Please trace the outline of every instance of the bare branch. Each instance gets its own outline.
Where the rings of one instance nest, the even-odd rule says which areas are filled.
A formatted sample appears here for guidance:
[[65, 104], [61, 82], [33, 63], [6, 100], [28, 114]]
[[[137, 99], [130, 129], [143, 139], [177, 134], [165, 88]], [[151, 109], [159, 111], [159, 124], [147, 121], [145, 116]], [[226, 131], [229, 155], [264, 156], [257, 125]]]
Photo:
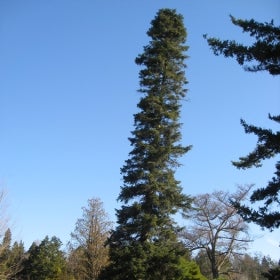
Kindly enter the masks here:
[[252, 241], [249, 237], [248, 232], [248, 226], [238, 214], [235, 208], [231, 204], [229, 200], [233, 198], [239, 201], [245, 200], [252, 186], [251, 184], [247, 186], [239, 186], [236, 192], [232, 194], [224, 191], [216, 191], [210, 194], [206, 194], [198, 195], [194, 200], [194, 209], [191, 214], [191, 223], [189, 227], [183, 231], [182, 238], [187, 248], [192, 251], [204, 249], [211, 263], [213, 277], [216, 278], [224, 265], [232, 255], [241, 253], [246, 248], [246, 244]]

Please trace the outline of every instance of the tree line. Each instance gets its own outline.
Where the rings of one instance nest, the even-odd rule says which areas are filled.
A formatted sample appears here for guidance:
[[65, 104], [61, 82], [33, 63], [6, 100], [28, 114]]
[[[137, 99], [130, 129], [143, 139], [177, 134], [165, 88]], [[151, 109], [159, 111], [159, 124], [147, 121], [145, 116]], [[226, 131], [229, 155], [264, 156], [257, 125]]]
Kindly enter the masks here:
[[[252, 186], [241, 186], [233, 193], [218, 190], [207, 194], [202, 194], [192, 197], [183, 193], [181, 182], [176, 179], [175, 173], [181, 164], [179, 159], [193, 147], [181, 144], [181, 125], [180, 118], [181, 102], [187, 93], [185, 72], [188, 46], [186, 45], [187, 33], [182, 16], [172, 9], [161, 9], [155, 16], [147, 33], [151, 40], [134, 62], [141, 67], [139, 74], [141, 96], [138, 105], [138, 112], [134, 114], [134, 129], [129, 139], [132, 149], [121, 171], [123, 182], [118, 199], [123, 204], [116, 212], [117, 221], [115, 227], [108, 221], [100, 199], [90, 199], [81, 219], [78, 219], [66, 252], [60, 249], [62, 244], [57, 237], [47, 237], [39, 243], [33, 243], [26, 253], [21, 242], [11, 246], [11, 231], [6, 231], [2, 242], [1, 259], [2, 279], [53, 279], [144, 280], [247, 279], [279, 279], [279, 266], [268, 257], [252, 257], [245, 253], [251, 240], [248, 230], [247, 222], [253, 222], [272, 231], [280, 227], [279, 197], [280, 183], [279, 161], [277, 162], [275, 175], [267, 186], [256, 189]], [[236, 58], [239, 64], [245, 65], [245, 71], [267, 71], [274, 76], [280, 74], [280, 27], [276, 27], [273, 22], [267, 23], [259, 23], [253, 20], [239, 20], [231, 17], [232, 23], [240, 27], [257, 41], [250, 47], [243, 46], [233, 41], [222, 41], [218, 39], [204, 36], [214, 53]], [[232, 164], [238, 168], [249, 168], [260, 165], [263, 160], [278, 156], [280, 149], [280, 133], [248, 124], [241, 120], [246, 133], [254, 133], [258, 138], [256, 149]], [[179, 226], [174, 217], [179, 213], [190, 223], [185, 227]], [[246, 200], [249, 195], [251, 202], [264, 203], [256, 209], [246, 205]], [[268, 116], [272, 121], [280, 122], [280, 116]]]
[[[90, 280], [99, 279], [102, 272], [110, 264], [109, 249], [106, 242], [110, 236], [113, 225], [103, 207], [102, 201], [96, 197], [88, 200], [87, 206], [82, 208], [82, 217], [77, 220], [74, 231], [70, 234], [71, 238], [65, 249], [62, 249], [62, 243], [59, 238], [55, 236], [51, 237], [47, 236], [41, 241], [34, 241], [27, 251], [22, 241], [12, 243], [12, 234], [9, 227], [5, 232], [0, 244], [0, 279], [13, 280], [35, 279], [40, 280], [52, 279], [61, 280]], [[195, 206], [204, 203], [203, 211], [197, 211], [192, 217], [193, 223], [192, 227], [183, 230], [178, 236], [188, 249], [181, 258], [179, 264], [184, 274], [180, 279], [200, 280], [213, 279], [213, 267], [217, 266], [219, 273], [220, 279], [263, 280], [267, 279], [264, 274], [277, 267], [277, 262], [268, 256], [258, 255], [250, 255], [241, 249], [247, 245], [248, 239], [237, 239], [244, 233], [241, 227], [246, 225], [229, 204], [224, 208], [227, 199], [230, 194], [226, 192], [216, 191], [210, 194], [201, 195], [196, 198]], [[236, 229], [231, 228], [231, 232], [226, 242], [225, 241], [228, 228], [235, 223]], [[233, 195], [237, 196], [244, 192], [243, 187], [242, 190]], [[208, 243], [215, 244], [215, 248], [206, 246]], [[217, 220], [211, 219], [209, 215], [215, 215]], [[217, 219], [218, 215], [224, 216], [222, 220]], [[215, 237], [208, 239], [206, 235]], [[193, 255], [192, 251], [197, 251]], [[215, 264], [212, 259], [216, 259]]]

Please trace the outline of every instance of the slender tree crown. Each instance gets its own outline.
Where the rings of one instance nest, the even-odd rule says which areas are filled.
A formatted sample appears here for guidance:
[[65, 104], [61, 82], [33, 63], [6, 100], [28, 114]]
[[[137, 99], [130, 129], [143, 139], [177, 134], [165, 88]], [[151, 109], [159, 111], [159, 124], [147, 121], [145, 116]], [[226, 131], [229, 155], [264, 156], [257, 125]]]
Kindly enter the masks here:
[[180, 145], [181, 135], [179, 129], [181, 125], [178, 121], [180, 112], [180, 101], [185, 95], [186, 90], [183, 86], [187, 83], [184, 71], [186, 55], [184, 53], [188, 48], [184, 45], [186, 38], [186, 31], [183, 25], [182, 16], [178, 16], [174, 10], [161, 10], [152, 22], [152, 26], [147, 33], [153, 40], [144, 49], [144, 53], [136, 57], [136, 63], [145, 67], [140, 72], [140, 90], [144, 95], [138, 104], [140, 112], [134, 115], [135, 129], [132, 133], [133, 137], [129, 139], [133, 148], [130, 153], [130, 157], [122, 169], [124, 185], [118, 199], [126, 204], [133, 200], [133, 204], [118, 211], [119, 222], [121, 226], [125, 225], [129, 236], [134, 240], [139, 238], [143, 241], [158, 236], [158, 228], [170, 223], [170, 214], [175, 214], [179, 208], [185, 210], [189, 207], [189, 199], [181, 193], [181, 188], [178, 181], [174, 177], [175, 168], [180, 165], [177, 158], [187, 152], [190, 147], [184, 147]]
[[83, 280], [97, 280], [101, 271], [108, 263], [108, 248], [104, 246], [107, 240], [112, 224], [109, 220], [108, 216], [103, 207], [103, 204], [99, 198], [93, 198], [88, 200], [87, 207], [82, 207], [83, 213], [82, 217], [77, 220], [74, 232], [71, 233], [71, 243], [69, 243], [69, 259], [71, 263], [71, 267], [70, 268], [75, 277], [81, 276]]
[[190, 198], [182, 193], [180, 182], [176, 180], [174, 175], [176, 168], [180, 165], [178, 158], [186, 153], [191, 148], [180, 145], [181, 135], [179, 122], [181, 102], [186, 93], [185, 87], [187, 83], [184, 70], [185, 66], [184, 61], [187, 57], [185, 53], [188, 48], [185, 44], [187, 34], [183, 22], [183, 17], [177, 14], [175, 10], [163, 9], [158, 12], [147, 33], [151, 40], [148, 45], [144, 47], [144, 52], [136, 58], [136, 64], [142, 66], [139, 76], [140, 80], [140, 91], [143, 95], [138, 104], [139, 112], [134, 115], [134, 124], [135, 128], [129, 140], [133, 148], [121, 171], [124, 183], [117, 199], [125, 204], [117, 211], [117, 219], [118, 225], [110, 240], [110, 251], [112, 264], [115, 268], [114, 277], [109, 279], [164, 279], [159, 277], [166, 272], [167, 279], [178, 279], [168, 274], [175, 270], [170, 267], [176, 262], [177, 256], [175, 252], [179, 246], [175, 235], [178, 228], [171, 216], [181, 210], [185, 212], [190, 208]]

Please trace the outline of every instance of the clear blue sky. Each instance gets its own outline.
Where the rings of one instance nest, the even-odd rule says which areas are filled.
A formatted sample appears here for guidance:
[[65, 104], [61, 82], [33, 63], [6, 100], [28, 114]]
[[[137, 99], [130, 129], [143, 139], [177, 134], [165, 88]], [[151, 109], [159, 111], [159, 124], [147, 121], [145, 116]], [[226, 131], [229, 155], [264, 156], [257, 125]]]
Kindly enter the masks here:
[[[174, 8], [183, 15], [188, 32], [189, 58], [187, 62], [188, 100], [183, 103], [181, 120], [183, 124], [183, 144], [193, 144], [193, 149], [181, 159], [183, 166], [177, 171], [177, 178], [181, 180], [185, 193], [192, 195], [220, 189], [235, 191], [236, 185], [255, 183], [257, 187], [263, 186], [273, 175], [275, 161], [265, 162], [263, 168], [241, 171], [234, 168], [230, 162], [254, 149], [256, 138], [245, 134], [240, 124], [241, 116], [249, 123], [265, 127], [277, 128], [267, 117], [268, 113], [279, 114], [280, 102], [280, 79], [265, 73], [247, 73], [233, 60], [213, 55], [202, 35], [206, 33], [223, 39], [235, 39], [246, 44], [252, 41], [230, 22], [229, 15], [244, 19], [254, 19], [262, 22], [274, 19], [276, 25], [280, 25], [280, 2], [276, 0], [211, 0], [134, 1], [130, 0], [47, 0], [0, 0], [0, 132], [0, 183], [8, 192], [9, 209], [14, 237], [23, 240], [28, 250], [32, 241], [55, 235], [65, 243], [69, 240], [77, 219], [82, 216], [81, 207], [86, 205], [88, 198], [99, 197], [104, 203], [105, 209], [114, 221], [115, 209], [119, 207], [116, 201], [122, 182], [120, 170], [131, 149], [128, 138], [133, 127], [133, 117], [139, 97], [139, 68], [133, 61], [150, 39], [145, 34], [159, 8]], [[256, 243], [254, 249], [278, 258], [280, 254], [280, 249], [269, 245], [277, 240], [279, 231], [272, 234], [266, 233], [264, 237]]]

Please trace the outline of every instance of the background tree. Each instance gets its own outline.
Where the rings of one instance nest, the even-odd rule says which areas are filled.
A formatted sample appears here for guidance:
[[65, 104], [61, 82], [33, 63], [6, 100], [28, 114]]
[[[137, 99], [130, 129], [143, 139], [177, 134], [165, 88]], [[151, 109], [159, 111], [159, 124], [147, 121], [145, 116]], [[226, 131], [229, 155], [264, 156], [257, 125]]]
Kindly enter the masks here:
[[237, 214], [237, 210], [230, 204], [229, 199], [233, 198], [239, 201], [244, 200], [251, 186], [246, 187], [239, 187], [238, 191], [233, 194], [223, 191], [216, 191], [210, 194], [204, 194], [196, 196], [193, 203], [193, 209], [190, 215], [190, 218], [192, 222], [182, 234], [182, 236], [185, 241], [186, 246], [192, 251], [199, 250], [204, 250], [206, 253], [211, 265], [212, 279], [217, 279], [222, 273], [226, 274], [230, 271], [229, 262], [230, 258], [235, 254], [240, 254], [250, 240], [248, 235], [247, 226], [241, 217]]
[[[3, 238], [5, 238], [5, 235], [9, 232], [11, 233], [8, 227], [9, 218], [7, 212], [6, 193], [4, 190], [0, 190], [0, 240]], [[0, 243], [0, 255], [2, 251], [6, 249], [6, 247], [7, 243], [4, 242], [3, 244], [3, 241], [1, 245]]]
[[235, 270], [238, 272], [234, 275], [236, 279], [247, 280], [253, 280], [257, 279], [259, 280], [263, 280], [267, 279], [264, 275], [271, 269], [276, 267], [277, 263], [271, 260], [272, 259], [268, 256], [264, 256], [260, 255], [251, 256], [247, 254], [246, 254], [242, 256], [237, 256], [239, 257], [235, 259]]
[[20, 275], [20, 274], [24, 267], [25, 255], [26, 257], [25, 252], [24, 245], [22, 241], [18, 242], [16, 240], [10, 250], [9, 255], [7, 262], [6, 279], [9, 280], [20, 280], [22, 279]]
[[191, 261], [186, 258], [182, 257], [180, 258], [179, 267], [180, 265], [182, 272], [183, 270], [182, 276], [177, 279], [180, 280], [207, 280], [207, 278], [206, 278], [201, 274], [200, 269], [198, 265], [195, 261]]
[[83, 280], [85, 277], [85, 272], [83, 266], [85, 257], [83, 248], [80, 247], [75, 249], [72, 247], [70, 247], [68, 251], [67, 262], [67, 273], [76, 280]]
[[83, 217], [77, 220], [75, 229], [73, 233], [71, 233], [72, 241], [70, 244], [70, 257], [69, 259], [72, 270], [77, 279], [92, 280], [97, 279], [101, 271], [108, 263], [108, 249], [105, 243], [108, 239], [112, 224], [109, 220], [108, 216], [103, 207], [103, 203], [97, 198], [88, 199], [88, 206], [82, 208], [83, 212]]
[[[254, 255], [250, 255], [246, 253], [244, 254], [233, 255], [229, 260], [230, 273], [226, 275], [222, 275], [224, 279], [233, 280], [263, 280], [268, 279], [264, 276], [270, 271], [277, 268], [277, 263], [271, 260], [270, 256], [265, 256], [258, 254]], [[212, 279], [211, 266], [210, 262], [208, 258], [205, 250], [201, 250], [195, 255], [194, 259], [199, 266], [202, 274], [208, 279]]]
[[8, 270], [8, 266], [7, 261], [8, 263], [10, 249], [11, 245], [11, 238], [12, 240], [11, 230], [9, 229], [7, 229], [5, 233], [1, 244], [0, 259], [0, 279], [5, 279]]
[[40, 244], [33, 243], [27, 253], [27, 258], [24, 263], [24, 268], [20, 276], [24, 279], [37, 280], [58, 279], [63, 279], [65, 273], [66, 265], [64, 254], [60, 249], [62, 244], [60, 240], [55, 236], [50, 239], [47, 235]]
[[200, 268], [201, 273], [208, 279], [211, 279], [212, 277], [211, 263], [210, 263], [209, 259], [205, 250], [201, 249], [197, 251], [193, 259], [197, 263]]
[[[251, 46], [245, 46], [233, 41], [224, 40], [224, 41], [214, 38], [209, 38], [206, 36], [208, 43], [216, 56], [222, 54], [226, 57], [234, 57], [240, 65], [245, 65], [245, 70], [254, 72], [259, 71], [267, 71], [273, 75], [280, 75], [280, 26], [274, 26], [273, 20], [269, 23], [262, 23], [251, 20], [245, 20], [237, 19], [231, 16], [232, 23], [242, 28], [244, 32], [248, 32], [250, 36], [255, 38], [255, 43]], [[261, 226], [272, 230], [280, 226], [280, 160], [276, 164], [276, 170], [275, 175], [266, 187], [260, 188], [254, 191], [250, 199], [252, 203], [263, 201], [263, 205], [256, 210], [246, 205], [242, 205], [237, 201], [233, 202], [239, 213], [247, 221], [251, 221]], [[239, 161], [232, 162], [236, 167], [245, 169], [253, 166], [260, 167], [262, 161], [279, 155], [280, 151], [280, 132], [273, 133], [272, 130], [260, 128], [253, 125], [248, 125], [243, 119], [241, 121], [246, 133], [254, 133], [258, 138], [257, 144], [255, 149], [245, 157], [240, 157]], [[280, 115], [274, 116], [269, 116], [270, 119], [280, 124]], [[254, 66], [252, 63], [256, 63]]]
[[22, 242], [18, 243], [19, 242], [15, 242], [12, 246], [12, 234], [10, 229], [7, 229], [4, 235], [1, 245], [2, 251], [1, 249], [0, 256], [0, 279], [3, 280], [18, 279], [17, 276], [22, 269], [23, 269], [24, 251], [24, 247]]
[[280, 266], [278, 265], [277, 267], [269, 269], [269, 271], [268, 272], [264, 272], [263, 275], [266, 278], [264, 279], [273, 280], [280, 280]]
[[187, 82], [184, 71], [185, 66], [184, 62], [186, 58], [185, 51], [189, 48], [185, 45], [186, 37], [186, 30], [183, 23], [183, 17], [177, 14], [175, 10], [167, 9], [160, 9], [151, 24], [151, 26], [147, 33], [151, 40], [149, 44], [144, 48], [144, 52], [136, 58], [136, 64], [143, 67], [140, 73], [140, 91], [143, 95], [138, 104], [139, 112], [134, 115], [134, 130], [130, 142], [133, 148], [121, 171], [124, 181], [118, 200], [124, 204], [117, 212], [117, 227], [113, 232], [109, 242], [111, 263], [103, 279], [146, 279], [180, 279], [179, 276], [182, 271], [179, 267], [179, 261], [180, 255], [184, 254], [184, 249], [177, 239], [178, 228], [172, 217], [180, 210], [185, 211], [190, 208], [190, 198], [182, 193], [180, 182], [175, 179], [175, 170], [179, 165], [178, 158], [186, 153], [191, 147], [184, 147], [179, 143], [181, 138], [179, 118], [180, 114], [181, 99], [185, 97], [186, 90], [185, 86]]

